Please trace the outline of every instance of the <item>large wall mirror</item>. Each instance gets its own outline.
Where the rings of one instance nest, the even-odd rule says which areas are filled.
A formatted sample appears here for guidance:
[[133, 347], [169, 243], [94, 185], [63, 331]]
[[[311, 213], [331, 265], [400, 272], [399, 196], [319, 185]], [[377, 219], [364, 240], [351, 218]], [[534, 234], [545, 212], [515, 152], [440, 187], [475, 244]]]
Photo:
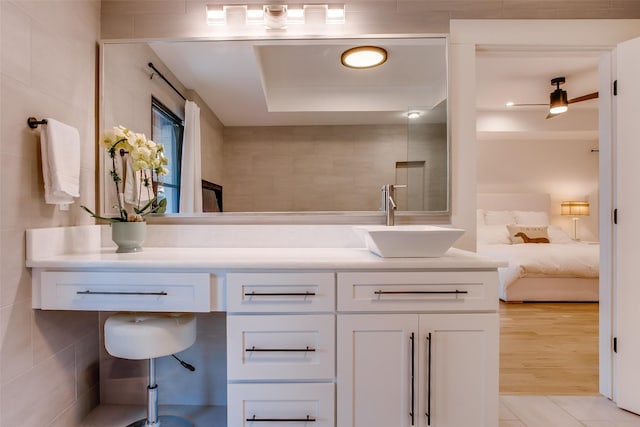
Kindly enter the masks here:
[[[412, 38], [201, 41], [102, 43], [101, 129], [121, 125], [155, 138], [165, 138], [153, 120], [152, 101], [184, 120], [185, 106], [181, 94], [200, 106], [201, 178], [221, 189], [223, 212], [372, 212], [380, 209], [380, 188], [385, 184], [407, 185], [396, 190], [399, 211], [449, 214], [449, 142], [447, 120], [447, 44], [445, 38]], [[341, 54], [348, 49], [360, 45], [380, 46], [388, 52], [388, 60], [380, 66], [366, 69], [352, 69], [341, 64]], [[116, 202], [109, 175], [110, 163], [101, 151], [100, 208], [103, 215], [111, 212]], [[178, 159], [171, 159], [170, 170], [179, 170]], [[151, 62], [159, 73], [148, 67]]]

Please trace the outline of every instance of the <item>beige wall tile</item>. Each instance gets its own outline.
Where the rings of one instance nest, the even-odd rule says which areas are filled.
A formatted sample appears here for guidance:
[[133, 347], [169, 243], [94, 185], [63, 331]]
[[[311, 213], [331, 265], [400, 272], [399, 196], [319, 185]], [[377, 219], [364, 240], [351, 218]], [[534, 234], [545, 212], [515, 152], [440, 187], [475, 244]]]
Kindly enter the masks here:
[[[95, 46], [99, 36], [100, 0], [72, 1], [5, 1], [0, 2], [2, 57], [0, 80], [0, 197], [8, 201], [0, 209], [1, 264], [0, 283], [0, 352], [0, 426], [47, 426], [62, 413], [75, 413], [78, 420], [97, 403], [95, 366], [98, 356], [89, 349], [98, 345], [95, 329], [86, 319], [97, 315], [56, 315], [30, 309], [30, 272], [24, 266], [24, 232], [26, 228], [56, 226], [92, 222], [86, 215], [80, 216], [78, 204], [93, 205], [95, 173], [94, 129], [95, 125]], [[69, 212], [64, 212], [43, 202], [43, 182], [41, 168], [39, 130], [29, 130], [25, 120], [30, 116], [41, 118], [52, 117], [78, 128], [82, 140], [81, 197]], [[76, 385], [81, 392], [80, 401], [76, 401]], [[60, 421], [58, 425], [74, 425]]]
[[26, 251], [25, 246], [24, 231], [20, 229], [0, 229], [0, 250], [2, 254], [0, 258], [0, 282], [2, 285], [2, 289], [0, 293], [0, 307], [4, 307], [18, 303], [30, 303], [31, 299], [31, 276], [30, 271], [25, 268], [25, 255]]
[[[0, 384], [4, 384], [28, 372], [33, 367], [32, 344], [31, 333], [32, 311], [30, 301], [24, 301], [21, 303], [16, 303], [0, 309]], [[3, 397], [8, 396], [3, 393]]]
[[1, 59], [1, 70], [2, 74], [25, 83], [29, 82], [31, 67], [31, 58], [30, 54], [31, 40], [31, 33], [30, 20], [25, 14], [12, 4], [8, 4], [3, 10], [2, 16]]
[[74, 311], [58, 311], [34, 310], [34, 320], [32, 333], [33, 339], [33, 359], [36, 364], [46, 359], [77, 342], [82, 343], [87, 335], [94, 335], [98, 326], [98, 316], [96, 312]]
[[380, 202], [379, 188], [384, 184], [395, 182], [395, 162], [407, 159], [407, 135], [405, 126], [289, 126], [285, 127], [226, 128], [224, 132], [224, 204], [227, 211], [335, 211], [348, 210], [365, 211], [378, 210]]
[[2, 385], [2, 417], [0, 424], [4, 426], [37, 427], [46, 426], [64, 410], [74, 403], [75, 397], [74, 362], [75, 356], [73, 347], [68, 347], [22, 375]]

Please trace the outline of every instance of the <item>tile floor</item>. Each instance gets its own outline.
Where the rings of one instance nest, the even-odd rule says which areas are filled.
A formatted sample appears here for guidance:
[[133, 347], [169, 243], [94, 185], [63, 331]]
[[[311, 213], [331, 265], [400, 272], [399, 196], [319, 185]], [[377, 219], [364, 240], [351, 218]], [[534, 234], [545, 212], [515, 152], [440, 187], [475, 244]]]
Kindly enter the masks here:
[[[541, 396], [519, 395], [500, 395], [500, 420], [499, 427], [625, 427], [640, 426], [640, 417], [620, 409], [612, 402], [602, 396]], [[80, 427], [121, 427], [145, 415], [145, 408], [136, 406], [112, 405], [101, 405], [88, 416]], [[183, 416], [193, 421], [197, 427], [226, 427], [226, 407], [176, 406], [162, 406], [160, 414], [173, 414]]]
[[499, 427], [623, 427], [640, 426], [640, 416], [628, 412], [620, 409], [612, 402], [603, 396], [540, 396], [518, 395], [500, 395], [500, 422]]

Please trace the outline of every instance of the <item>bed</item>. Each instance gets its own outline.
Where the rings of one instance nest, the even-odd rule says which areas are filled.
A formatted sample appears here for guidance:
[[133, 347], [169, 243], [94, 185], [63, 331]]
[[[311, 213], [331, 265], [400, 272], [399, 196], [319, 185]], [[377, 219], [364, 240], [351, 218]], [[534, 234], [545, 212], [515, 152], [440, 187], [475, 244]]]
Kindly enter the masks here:
[[[551, 301], [574, 302], [599, 301], [599, 244], [575, 241], [559, 227], [549, 223], [549, 211], [550, 199], [548, 194], [496, 193], [478, 193], [477, 230], [478, 241], [477, 252], [483, 256], [508, 261], [508, 267], [499, 268], [500, 288], [500, 299], [510, 302], [539, 301]], [[525, 243], [523, 239], [542, 239], [545, 243]], [[519, 231], [526, 231], [521, 238], [514, 237]]]

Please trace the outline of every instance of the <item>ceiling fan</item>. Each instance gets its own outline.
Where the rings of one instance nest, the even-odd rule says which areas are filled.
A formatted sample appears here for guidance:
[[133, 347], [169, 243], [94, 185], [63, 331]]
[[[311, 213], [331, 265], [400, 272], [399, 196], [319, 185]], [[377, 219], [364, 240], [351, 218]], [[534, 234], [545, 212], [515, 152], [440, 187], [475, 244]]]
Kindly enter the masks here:
[[[568, 99], [567, 92], [559, 87], [566, 82], [566, 77], [556, 77], [551, 80], [551, 85], [555, 86], [555, 90], [550, 93], [549, 111], [546, 117], [547, 119], [555, 117], [567, 111], [568, 109], [568, 105], [574, 103], [598, 98], [598, 92], [591, 93], [571, 99]], [[542, 105], [546, 106], [548, 104], [508, 104], [511, 106], [535, 106]]]

